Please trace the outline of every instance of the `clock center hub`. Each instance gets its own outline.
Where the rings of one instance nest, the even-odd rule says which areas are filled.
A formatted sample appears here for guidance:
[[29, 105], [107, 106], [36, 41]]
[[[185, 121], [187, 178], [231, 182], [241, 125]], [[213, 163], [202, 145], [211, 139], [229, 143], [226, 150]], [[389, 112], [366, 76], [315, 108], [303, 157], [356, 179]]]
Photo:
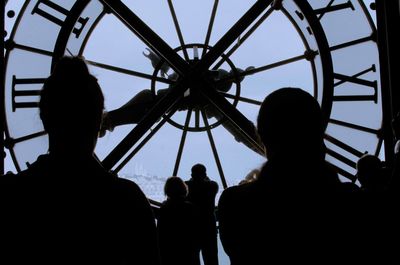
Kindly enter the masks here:
[[[198, 114], [203, 112], [210, 121], [210, 125], [196, 125], [192, 127], [185, 128], [183, 119], [175, 120], [175, 116], [168, 119], [169, 123], [178, 128], [193, 131], [202, 131], [208, 128], [214, 128], [221, 124], [224, 118], [222, 114], [218, 113], [215, 107], [210, 104], [209, 100], [200, 91], [207, 89], [215, 89], [232, 104], [236, 106], [239, 101], [241, 88], [241, 82], [249, 72], [255, 67], [248, 67], [244, 70], [237, 68], [231, 60], [223, 53], [217, 61], [220, 66], [209, 69], [203, 72], [193, 73], [191, 78], [187, 80], [188, 84], [183, 97], [179, 104], [178, 112], [186, 112], [193, 111]], [[167, 92], [172, 87], [176, 85], [180, 82], [179, 75], [172, 70], [166, 62], [149, 49], [147, 49], [147, 53], [143, 53], [146, 57], [150, 59], [154, 68], [153, 77], [151, 81], [151, 90], [154, 95], [161, 96]], [[193, 43], [178, 47], [174, 50], [182, 56], [186, 53], [189, 58], [186, 61], [191, 65], [195, 65], [201, 60], [202, 56], [213, 48], [199, 43]], [[167, 89], [165, 83], [159, 82], [159, 78], [166, 78], [170, 83]]]

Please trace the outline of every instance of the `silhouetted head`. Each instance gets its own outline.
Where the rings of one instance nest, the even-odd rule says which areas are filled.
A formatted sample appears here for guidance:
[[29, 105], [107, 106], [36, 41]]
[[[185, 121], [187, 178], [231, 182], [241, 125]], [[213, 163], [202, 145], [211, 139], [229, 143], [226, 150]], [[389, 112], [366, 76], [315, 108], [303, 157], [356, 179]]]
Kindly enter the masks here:
[[386, 184], [385, 182], [386, 180], [383, 174], [383, 169], [381, 160], [376, 156], [368, 154], [364, 154], [357, 162], [357, 177], [361, 185], [364, 190], [380, 190], [384, 188]]
[[266, 154], [269, 159], [273, 157], [284, 157], [295, 154], [301, 158], [301, 156], [309, 158], [323, 158], [325, 154], [325, 149], [323, 140], [324, 132], [324, 128], [322, 114], [319, 104], [310, 94], [298, 88], [282, 88], [275, 91], [266, 97], [263, 102], [260, 109], [257, 121], [257, 127], [260, 137], [266, 148]]
[[50, 151], [61, 146], [72, 149], [77, 147], [88, 152], [93, 152], [101, 122], [104, 105], [104, 98], [100, 87], [96, 78], [89, 73], [87, 66], [82, 59], [75, 57], [63, 57], [58, 63], [50, 76], [45, 82], [42, 91], [39, 105], [41, 118], [45, 129], [49, 133]]
[[199, 180], [203, 179], [207, 177], [206, 171], [206, 167], [202, 164], [195, 164], [191, 169], [191, 175], [193, 179], [195, 179]]
[[181, 178], [174, 176], [168, 178], [165, 184], [164, 188], [164, 192], [167, 197], [173, 199], [183, 199], [187, 197], [188, 191], [187, 185], [185, 183]]

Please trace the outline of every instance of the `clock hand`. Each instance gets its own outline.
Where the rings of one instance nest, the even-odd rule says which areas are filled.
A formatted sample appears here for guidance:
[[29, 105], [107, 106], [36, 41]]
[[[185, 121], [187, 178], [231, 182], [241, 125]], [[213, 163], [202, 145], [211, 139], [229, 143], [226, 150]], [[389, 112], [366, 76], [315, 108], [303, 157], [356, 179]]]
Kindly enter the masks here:
[[212, 110], [213, 113], [219, 113], [219, 116], [227, 118], [227, 121], [221, 124], [234, 136], [236, 140], [242, 142], [253, 150], [262, 155], [266, 154], [265, 153], [263, 145], [260, 140], [255, 128], [254, 124], [250, 121], [238, 110], [230, 103], [216, 90], [209, 86], [204, 89], [200, 90], [200, 92], [215, 110]]
[[[108, 112], [104, 112], [103, 117], [103, 121], [100, 129], [99, 136], [103, 137], [107, 130], [112, 132], [114, 128], [121, 125], [132, 124], [138, 123], [147, 113], [152, 106], [167, 92], [169, 88], [164, 89], [157, 90], [157, 95], [155, 95], [148, 89], [142, 90], [126, 103], [119, 108]], [[219, 91], [225, 92], [229, 91], [235, 78], [233, 77], [224, 82], [218, 84], [216, 88]], [[215, 117], [218, 119], [224, 118], [214, 107], [210, 106], [204, 110], [208, 119]], [[223, 69], [218, 69], [216, 78], [215, 79], [216, 82], [222, 78], [226, 78], [234, 75], [233, 69], [229, 72]], [[236, 130], [233, 129], [230, 123], [224, 122], [223, 125], [230, 133], [234, 135], [236, 140], [242, 141]], [[156, 67], [160, 61], [160, 58], [149, 50], [149, 55], [145, 54], [152, 62], [152, 66]], [[176, 76], [174, 73], [168, 76], [170, 80], [176, 81]], [[238, 67], [235, 71], [240, 74], [243, 70]], [[188, 106], [178, 109], [181, 110], [186, 110]], [[245, 77], [240, 77], [241, 82]], [[248, 67], [247, 70], [255, 67]]]
[[[157, 95], [155, 95], [148, 89], [143, 90], [137, 94], [125, 104], [119, 108], [108, 112], [104, 112], [102, 125], [98, 136], [103, 137], [107, 130], [112, 131], [117, 126], [128, 124], [136, 124], [146, 115], [149, 110], [168, 90], [171, 86], [169, 88], [157, 90]], [[245, 71], [237, 67], [235, 70], [227, 71], [223, 69], [219, 69], [211, 72], [216, 76], [213, 79], [217, 82], [225, 77], [226, 81], [219, 83], [216, 89], [219, 91], [225, 92], [229, 91], [232, 86], [234, 80], [237, 80], [235, 74], [239, 74]], [[157, 68], [161, 62], [161, 58], [147, 47], [146, 49], [148, 53], [143, 52], [144, 56], [150, 59], [153, 68]], [[172, 74], [168, 75], [169, 66], [164, 63], [160, 68], [161, 75], [167, 75], [169, 80], [176, 81], [178, 77], [174, 71]], [[211, 107], [212, 108], [207, 108], [205, 112], [208, 119], [212, 117], [222, 118], [218, 111]], [[186, 110], [189, 105], [185, 104], [178, 110]], [[229, 127], [225, 127], [232, 133], [235, 132]], [[245, 76], [239, 76], [239, 81], [243, 80]], [[255, 67], [247, 67], [246, 71], [253, 68]]]
[[119, 108], [108, 112], [106, 110], [103, 114], [103, 119], [99, 134], [99, 137], [103, 137], [106, 133], [106, 131], [113, 131], [115, 127], [122, 125], [131, 124], [137, 124], [149, 111], [156, 103], [159, 100], [167, 93], [168, 89], [159, 89], [157, 95], [155, 95], [148, 89], [146, 89], [141, 91], [137, 94], [125, 104]]
[[[249, 67], [248, 67], [244, 70], [237, 68], [234, 70], [230, 70], [229, 72], [223, 69], [213, 70], [211, 70], [217, 72], [216, 76], [213, 80], [217, 91], [226, 93], [227, 92], [231, 89], [233, 82], [237, 80], [239, 78], [239, 82], [243, 81], [245, 77], [246, 76], [240, 76], [241, 73], [255, 68], [251, 66]], [[211, 105], [209, 107], [205, 109], [205, 114], [208, 119], [214, 117], [220, 120], [223, 116], [216, 108]], [[227, 129], [232, 133], [228, 128]], [[237, 74], [239, 75], [237, 78]]]
[[216, 84], [216, 89], [219, 91], [223, 92], [227, 92], [231, 89], [233, 82], [238, 81], [240, 82], [244, 80], [245, 76], [241, 76], [240, 74], [247, 71], [254, 69], [256, 68], [252, 66], [251, 66], [249, 67], [248, 67], [244, 70], [240, 68], [236, 68], [235, 70], [230, 70], [229, 72], [223, 69], [219, 69], [215, 71], [217, 71], [217, 75], [214, 79], [214, 80]]
[[[106, 133], [106, 131], [113, 131], [116, 126], [128, 124], [135, 124], [139, 122], [147, 113], [150, 109], [168, 90], [171, 86], [165, 89], [159, 89], [156, 96], [149, 89], [145, 89], [141, 91], [129, 100], [129, 101], [119, 108], [108, 112], [106, 110], [103, 114], [103, 119], [99, 134], [99, 137], [103, 137]], [[156, 68], [161, 61], [160, 57], [150, 50], [151, 49], [146, 48], [149, 54], [143, 53], [144, 56], [150, 59], [153, 68]], [[167, 75], [169, 80], [176, 81], [178, 76], [175, 72], [169, 75], [167, 73], [169, 69], [168, 65], [164, 63], [161, 67], [160, 71], [163, 76]]]
[[99, 136], [102, 137], [104, 136], [107, 130], [112, 131], [117, 126], [128, 124], [134, 124], [139, 122], [154, 104], [156, 100], [156, 97], [150, 90], [146, 89], [141, 91], [137, 94], [125, 104], [119, 108], [108, 112], [103, 112], [103, 121], [100, 129]]
[[106, 157], [102, 162], [105, 168], [110, 169], [114, 167], [120, 160], [131, 148], [134, 145], [140, 140], [145, 133], [149, 131], [154, 124], [160, 119], [162, 118], [164, 114], [168, 112], [178, 103], [179, 99], [183, 96], [180, 92], [181, 90], [185, 89], [184, 83], [180, 83], [172, 89], [169, 89], [150, 109], [141, 120], [125, 137]]

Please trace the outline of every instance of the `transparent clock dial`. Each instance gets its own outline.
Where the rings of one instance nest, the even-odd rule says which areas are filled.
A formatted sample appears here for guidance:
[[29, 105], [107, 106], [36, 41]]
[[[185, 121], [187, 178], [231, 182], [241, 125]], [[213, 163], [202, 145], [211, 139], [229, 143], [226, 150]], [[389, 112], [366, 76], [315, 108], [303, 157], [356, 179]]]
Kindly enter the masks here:
[[[17, 169], [23, 169], [41, 154], [47, 152], [47, 139], [34, 104], [43, 78], [48, 76], [58, 57], [64, 55], [79, 55], [85, 57], [93, 74], [97, 77], [105, 95], [106, 110], [110, 112], [121, 107], [136, 95], [145, 91], [156, 96], [180, 84], [185, 77], [180, 70], [166, 62], [169, 50], [178, 55], [184, 71], [200, 62], [219, 47], [222, 39], [257, 1], [239, 1], [234, 3], [227, 1], [158, 1], [156, 7], [147, 1], [122, 1], [125, 8], [148, 26], [150, 30], [143, 30], [123, 22], [118, 14], [104, 5], [102, 1], [35, 1], [26, 1], [9, 37], [10, 45], [7, 50], [6, 91], [7, 133], [10, 151]], [[336, 95], [361, 95], [369, 97], [370, 82], [358, 82], [360, 78], [376, 83], [379, 92], [378, 68], [376, 48], [369, 40], [359, 44], [347, 44], [350, 34], [337, 34], [330, 18], [352, 11], [358, 22], [354, 24], [355, 36], [362, 38], [374, 31], [362, 4], [351, 0], [354, 10], [343, 5], [333, 10], [327, 1], [310, 1], [312, 8], [305, 1], [282, 1], [282, 7], [267, 5], [256, 15], [251, 16], [247, 27], [236, 36], [207, 69], [195, 74], [196, 78], [206, 78], [213, 88], [230, 106], [221, 108], [238, 121], [238, 127], [248, 128], [244, 121], [255, 123], [260, 103], [271, 92], [281, 87], [300, 87], [316, 97], [329, 121], [327, 143], [331, 150], [328, 160], [342, 169], [342, 174], [352, 179], [354, 169], [347, 153], [353, 149], [331, 147], [331, 142], [338, 143], [336, 139], [353, 147], [357, 156], [365, 151], [373, 152], [379, 149], [379, 138], [373, 132], [381, 127], [381, 99], [378, 91], [377, 102], [368, 100], [337, 101]], [[221, 192], [227, 186], [235, 185], [253, 169], [261, 166], [265, 158], [253, 150], [232, 127], [225, 116], [199, 91], [209, 89], [192, 82], [185, 89], [175, 111], [166, 112], [153, 122], [135, 141], [124, 143], [127, 148], [108, 166], [122, 177], [131, 179], [138, 183], [150, 199], [156, 202], [164, 199], [163, 186], [167, 176], [176, 175], [188, 180], [191, 166], [202, 162], [207, 168], [208, 175], [219, 183]], [[144, 126], [143, 120], [138, 123], [130, 123], [117, 126], [99, 139], [96, 152], [99, 159], [108, 162], [124, 139]], [[150, 31], [159, 36], [168, 47], [160, 53], [153, 48], [159, 44], [142, 38]], [[373, 65], [375, 69], [362, 74], [359, 78], [353, 76]], [[153, 53], [158, 55], [159, 64], [150, 58]], [[362, 138], [361, 145], [353, 141], [353, 137]], [[355, 125], [371, 128], [365, 132]], [[108, 1], [111, 6], [120, 1]], [[336, 155], [333, 150], [346, 158]], [[370, 116], [366, 111], [374, 111]]]

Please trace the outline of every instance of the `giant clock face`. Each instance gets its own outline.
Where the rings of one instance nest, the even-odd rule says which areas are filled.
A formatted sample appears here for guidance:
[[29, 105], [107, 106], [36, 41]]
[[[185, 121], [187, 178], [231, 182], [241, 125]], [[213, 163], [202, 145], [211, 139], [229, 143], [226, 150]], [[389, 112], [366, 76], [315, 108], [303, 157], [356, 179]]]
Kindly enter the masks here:
[[10, 11], [6, 22], [10, 30], [6, 38], [6, 66], [5, 101], [7, 130], [6, 141], [16, 170], [23, 170], [40, 155], [47, 152], [47, 136], [40, 121], [37, 106], [39, 92], [44, 80], [62, 55], [83, 55], [103, 89], [107, 111], [118, 109], [140, 92], [146, 90], [158, 98], [154, 106], [137, 122], [117, 126], [99, 139], [96, 154], [106, 167], [138, 183], [153, 202], [163, 200], [162, 188], [167, 177], [173, 175], [188, 179], [192, 164], [203, 163], [208, 169], [208, 175], [223, 187], [237, 184], [252, 169], [260, 166], [265, 159], [254, 132], [254, 125], [260, 103], [269, 93], [283, 86], [299, 87], [314, 95], [323, 109], [327, 124], [326, 141], [328, 149], [327, 160], [337, 168], [342, 177], [354, 180], [356, 160], [364, 153], [380, 154], [382, 143], [380, 132], [382, 119], [378, 56], [375, 27], [363, 2], [354, 0], [213, 1], [172, 0], [164, 1], [72, 0], [33, 0], [24, 2], [8, 1], [7, 10], [15, 9], [19, 14], [14, 17]]

